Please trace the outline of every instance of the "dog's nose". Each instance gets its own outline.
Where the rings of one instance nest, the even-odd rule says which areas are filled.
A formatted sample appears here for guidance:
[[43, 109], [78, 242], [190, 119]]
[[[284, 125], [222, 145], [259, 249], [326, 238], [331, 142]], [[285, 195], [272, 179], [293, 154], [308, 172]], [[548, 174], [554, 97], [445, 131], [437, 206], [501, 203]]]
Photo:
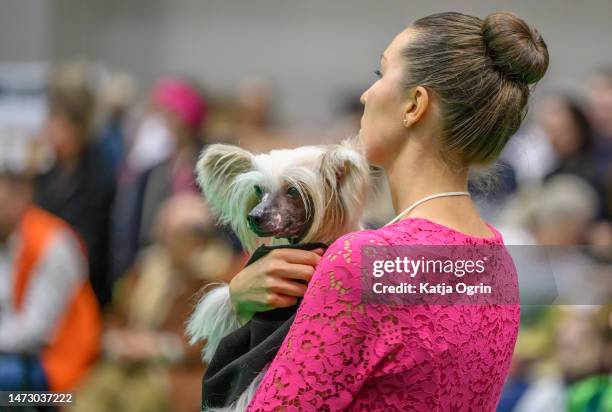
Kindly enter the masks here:
[[260, 214], [248, 214], [247, 219], [248, 223], [251, 228], [258, 228], [262, 222], [264, 217]]

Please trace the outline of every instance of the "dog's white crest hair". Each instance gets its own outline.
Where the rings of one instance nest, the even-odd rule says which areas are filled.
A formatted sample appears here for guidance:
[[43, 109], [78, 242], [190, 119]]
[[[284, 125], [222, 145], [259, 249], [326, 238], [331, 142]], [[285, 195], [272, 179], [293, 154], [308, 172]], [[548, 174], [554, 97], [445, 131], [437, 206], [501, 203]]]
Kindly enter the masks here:
[[297, 188], [312, 217], [312, 222], [308, 231], [301, 240], [305, 242], [316, 241], [330, 243], [343, 234], [359, 228], [359, 221], [365, 206], [369, 180], [369, 168], [357, 139], [345, 139], [341, 144], [298, 147], [294, 149], [282, 149], [256, 155], [235, 146], [214, 144], [204, 150], [196, 166], [197, 180], [210, 206], [218, 215], [221, 223], [230, 225], [247, 250], [252, 251], [262, 243], [279, 244], [287, 243], [287, 239], [260, 239], [250, 230], [247, 219], [248, 212], [258, 204], [253, 186], [258, 185], [273, 190], [280, 188], [283, 183], [289, 183]]

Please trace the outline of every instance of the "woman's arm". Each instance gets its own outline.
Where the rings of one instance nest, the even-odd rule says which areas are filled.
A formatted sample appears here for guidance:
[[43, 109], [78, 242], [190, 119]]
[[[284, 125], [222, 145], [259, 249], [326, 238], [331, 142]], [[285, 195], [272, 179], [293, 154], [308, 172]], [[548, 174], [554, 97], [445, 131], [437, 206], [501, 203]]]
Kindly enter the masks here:
[[229, 291], [232, 304], [244, 324], [249, 320], [254, 313], [279, 308], [296, 305], [298, 297], [302, 297], [306, 290], [306, 285], [310, 280], [321, 257], [323, 249], [317, 249], [313, 251], [283, 248], [273, 250], [268, 254], [245, 268], [232, 279], [229, 286]]
[[210, 362], [219, 344], [224, 337], [245, 323], [258, 311], [263, 311], [295, 305], [298, 297], [302, 297], [306, 290], [305, 284], [310, 280], [322, 253], [322, 249], [311, 251], [292, 249], [276, 249], [245, 268], [235, 275], [229, 284], [222, 284], [204, 295], [188, 320], [187, 331], [191, 344], [202, 341], [207, 341], [202, 354], [204, 362]]
[[290, 330], [274, 360], [270, 365], [249, 407], [248, 411], [264, 411], [279, 410], [300, 411], [321, 410], [336, 411], [345, 409], [353, 400], [356, 394], [386, 354], [386, 346], [382, 345], [377, 334], [377, 323], [380, 316], [374, 306], [361, 304], [361, 272], [359, 266], [362, 245], [384, 244], [380, 238], [366, 231], [344, 235], [329, 247], [316, 269]]

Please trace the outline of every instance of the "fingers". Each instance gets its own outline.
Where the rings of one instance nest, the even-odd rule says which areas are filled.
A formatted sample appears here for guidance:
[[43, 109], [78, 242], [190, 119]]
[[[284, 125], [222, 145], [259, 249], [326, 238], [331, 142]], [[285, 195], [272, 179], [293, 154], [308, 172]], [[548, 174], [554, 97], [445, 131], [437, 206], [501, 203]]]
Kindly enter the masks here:
[[308, 265], [294, 264], [279, 261], [271, 263], [270, 267], [268, 274], [275, 277], [282, 278], [304, 281], [309, 282], [313, 275], [316, 268]]
[[307, 289], [307, 285], [297, 282], [291, 281], [281, 278], [271, 277], [269, 281], [270, 283], [268, 290], [270, 293], [298, 297], [302, 297], [305, 293]]
[[260, 311], [292, 306], [297, 303], [297, 298], [304, 296], [307, 289], [307, 284], [312, 277], [316, 266], [319, 262], [324, 250], [320, 248], [310, 251], [286, 248], [280, 248], [272, 251], [250, 267], [251, 271], [246, 268], [234, 278], [230, 284], [230, 288], [235, 281], [242, 273], [249, 279], [248, 290], [258, 290], [264, 294], [258, 293], [255, 298], [252, 294], [248, 300], [258, 303]]
[[297, 298], [291, 296], [283, 295], [272, 293], [268, 298], [268, 303], [271, 307], [276, 308], [289, 307], [297, 304]]

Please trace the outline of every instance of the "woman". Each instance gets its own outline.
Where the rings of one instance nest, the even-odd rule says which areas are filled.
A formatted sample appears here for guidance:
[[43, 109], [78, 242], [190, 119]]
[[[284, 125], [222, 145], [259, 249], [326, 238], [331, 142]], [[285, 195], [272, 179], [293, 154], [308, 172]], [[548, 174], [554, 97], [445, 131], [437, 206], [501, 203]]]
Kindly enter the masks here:
[[[289, 410], [353, 410], [382, 411], [411, 409], [421, 411], [494, 410], [511, 361], [519, 323], [519, 305], [410, 306], [364, 305], [361, 299], [360, 246], [373, 244], [394, 245], [504, 244], [499, 232], [481, 218], [466, 191], [469, 166], [492, 163], [522, 122], [529, 94], [529, 86], [543, 77], [548, 65], [547, 46], [536, 30], [511, 13], [494, 13], [483, 19], [456, 13], [441, 13], [417, 20], [393, 40], [382, 55], [379, 78], [360, 98], [365, 107], [360, 134], [369, 162], [385, 169], [397, 217], [384, 228], [350, 233], [335, 241], [320, 259], [315, 252], [278, 250], [242, 270], [230, 283], [231, 297], [239, 313], [248, 318], [252, 311], [292, 305], [301, 294], [299, 284], [290, 279], [293, 274], [313, 273], [291, 328], [249, 406], [248, 411]], [[506, 274], [516, 279], [516, 271], [511, 264]]]

